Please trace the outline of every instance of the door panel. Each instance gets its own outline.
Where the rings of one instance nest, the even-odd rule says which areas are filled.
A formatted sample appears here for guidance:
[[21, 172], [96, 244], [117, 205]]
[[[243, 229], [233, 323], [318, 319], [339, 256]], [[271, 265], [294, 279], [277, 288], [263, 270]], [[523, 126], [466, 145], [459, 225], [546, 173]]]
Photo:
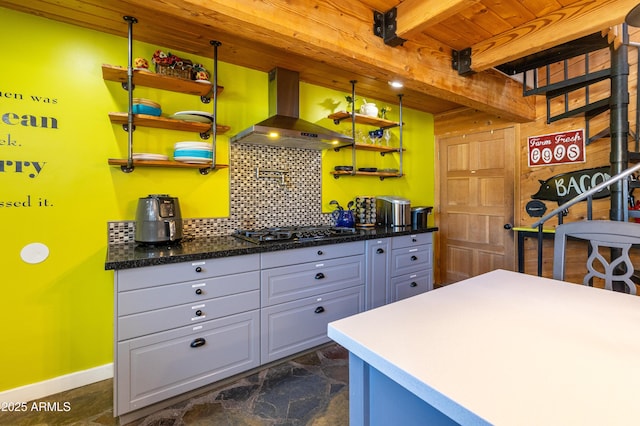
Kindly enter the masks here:
[[503, 228], [506, 223], [513, 223], [514, 209], [515, 129], [508, 128], [456, 136], [446, 137], [439, 139], [440, 165], [440, 283], [448, 284], [498, 268], [514, 270], [515, 264], [513, 232]]

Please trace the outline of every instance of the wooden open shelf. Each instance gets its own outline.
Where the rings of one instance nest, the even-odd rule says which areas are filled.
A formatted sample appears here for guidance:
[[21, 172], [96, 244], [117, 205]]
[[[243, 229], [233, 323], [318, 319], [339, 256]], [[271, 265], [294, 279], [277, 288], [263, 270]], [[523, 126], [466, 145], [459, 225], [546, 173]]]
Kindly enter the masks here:
[[[197, 163], [189, 163], [167, 160], [166, 161], [160, 160], [133, 160], [134, 167], [153, 167], [176, 168], [183, 168], [198, 169], [209, 168], [210, 164], [205, 163], [201, 164]], [[128, 162], [128, 159], [114, 159], [112, 158], [108, 160], [108, 164], [112, 166], [127, 166]], [[223, 164], [216, 164], [214, 169], [220, 169], [227, 168], [230, 166]]]
[[[212, 88], [212, 84], [163, 75], [149, 71], [133, 70], [133, 83], [139, 85], [147, 87], [206, 97], [212, 97], [213, 93]], [[114, 65], [102, 64], [103, 79], [123, 83], [128, 83], [127, 67], [113, 66]], [[224, 86], [217, 86], [218, 95], [224, 90]]]
[[[391, 128], [399, 126], [399, 122], [388, 120], [356, 113], [355, 118], [356, 123], [369, 125], [377, 127], [384, 129]], [[340, 111], [329, 115], [328, 118], [334, 120], [334, 123], [338, 124], [339, 122], [347, 119], [351, 119], [352, 115], [350, 112], [344, 111]]]
[[[201, 133], [210, 133], [212, 125], [205, 123], [180, 120], [143, 114], [134, 114], [133, 124], [137, 126], [150, 127], [155, 128], [185, 131]], [[128, 114], [125, 112], [112, 112], [108, 114], [112, 123], [123, 125], [128, 124]], [[217, 134], [223, 134], [230, 130], [230, 126], [217, 125]]]
[[341, 176], [376, 176], [382, 179], [387, 178], [393, 178], [405, 176], [406, 175], [398, 173], [380, 172], [370, 172], [356, 171], [354, 174], [350, 171], [331, 171], [330, 173], [337, 178]]
[[[353, 147], [358, 150], [367, 151], [378, 152], [384, 155], [384, 154], [389, 153], [400, 152], [400, 149], [396, 147], [389, 147], [369, 144], [355, 143]], [[335, 151], [339, 151], [341, 149], [350, 149], [351, 146], [345, 146], [347, 147], [335, 148]]]

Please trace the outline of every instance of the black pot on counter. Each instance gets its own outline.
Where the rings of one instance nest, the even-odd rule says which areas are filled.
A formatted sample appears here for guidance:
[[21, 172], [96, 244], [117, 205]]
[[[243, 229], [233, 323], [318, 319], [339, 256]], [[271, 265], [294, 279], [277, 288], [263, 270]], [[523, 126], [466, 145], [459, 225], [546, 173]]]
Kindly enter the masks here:
[[411, 210], [412, 225], [412, 229], [416, 230], [421, 229], [426, 229], [428, 226], [428, 216], [432, 211], [433, 207], [429, 206], [419, 206], [417, 207], [412, 207]]
[[136, 218], [135, 241], [141, 243], [150, 244], [154, 244], [180, 241], [183, 236], [183, 222], [178, 199], [165, 194], [151, 194], [144, 198], [140, 198], [137, 205]]

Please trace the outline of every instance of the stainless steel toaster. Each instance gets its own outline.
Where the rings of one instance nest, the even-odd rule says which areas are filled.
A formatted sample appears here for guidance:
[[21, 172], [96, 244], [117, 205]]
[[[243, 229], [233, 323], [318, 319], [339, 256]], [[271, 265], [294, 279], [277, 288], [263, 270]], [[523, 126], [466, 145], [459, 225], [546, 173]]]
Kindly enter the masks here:
[[408, 199], [396, 196], [376, 196], [376, 209], [377, 225], [398, 228], [411, 227], [411, 205]]

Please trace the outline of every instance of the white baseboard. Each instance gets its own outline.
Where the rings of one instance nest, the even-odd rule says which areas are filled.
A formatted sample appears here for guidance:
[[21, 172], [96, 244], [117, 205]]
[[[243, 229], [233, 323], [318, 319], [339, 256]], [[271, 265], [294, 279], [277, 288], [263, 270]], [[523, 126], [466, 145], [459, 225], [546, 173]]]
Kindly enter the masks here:
[[54, 394], [108, 379], [113, 377], [113, 363], [109, 363], [104, 365], [43, 381], [0, 392], [0, 402], [28, 402]]

